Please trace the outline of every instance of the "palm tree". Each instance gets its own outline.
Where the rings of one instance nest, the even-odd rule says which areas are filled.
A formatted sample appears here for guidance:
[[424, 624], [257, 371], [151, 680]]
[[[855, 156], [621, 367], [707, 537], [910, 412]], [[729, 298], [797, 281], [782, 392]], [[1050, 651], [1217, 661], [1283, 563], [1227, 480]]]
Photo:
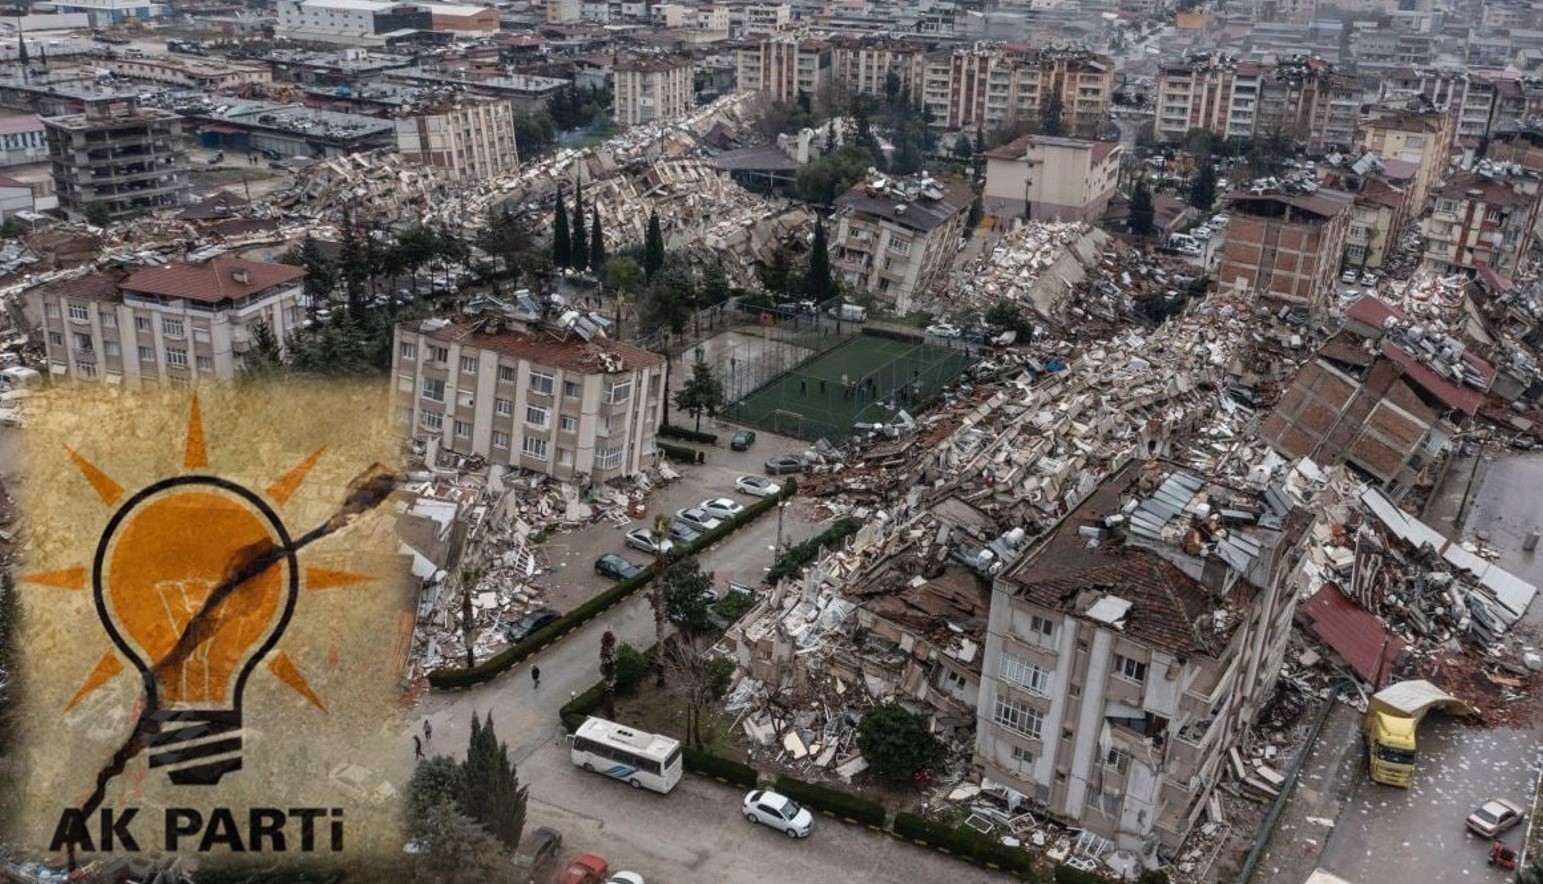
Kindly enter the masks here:
[[651, 601], [653, 606], [656, 631], [656, 642], [652, 657], [657, 687], [664, 688], [665, 682], [663, 651], [667, 621], [667, 611], [663, 577], [669, 557], [664, 550], [665, 544], [670, 543], [669, 535], [671, 520], [669, 516], [660, 513], [654, 520], [651, 530], [655, 559], [651, 593]]
[[473, 635], [474, 618], [472, 600], [472, 595], [482, 576], [480, 569], [473, 567], [467, 567], [461, 571], [463, 638], [466, 646], [466, 663], [468, 670], [475, 666]]

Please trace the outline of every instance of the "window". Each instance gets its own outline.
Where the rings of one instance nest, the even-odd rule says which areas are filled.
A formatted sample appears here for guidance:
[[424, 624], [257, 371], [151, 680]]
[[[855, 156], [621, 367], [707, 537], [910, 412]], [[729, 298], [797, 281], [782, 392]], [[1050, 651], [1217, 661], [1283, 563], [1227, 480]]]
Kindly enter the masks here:
[[996, 723], [1014, 732], [1037, 740], [1041, 738], [1043, 719], [1043, 713], [1025, 701], [999, 695], [996, 700], [994, 719]]
[[75, 350], [87, 353], [93, 352], [94, 347], [92, 338], [90, 334], [73, 333], [73, 347]]
[[424, 378], [423, 385], [422, 398], [437, 402], [445, 402], [445, 381], [441, 379]]
[[544, 395], [551, 395], [553, 391], [555, 382], [555, 376], [549, 373], [532, 371], [530, 375], [530, 382], [529, 387], [530, 391], [536, 393]]
[[460, 360], [460, 371], [463, 373], [473, 374], [477, 371], [478, 359], [474, 356], [462, 356]]
[[121, 355], [120, 345], [114, 341], [104, 341], [104, 355], [111, 357], [117, 357]]
[[202, 373], [212, 373], [214, 369], [212, 357], [200, 355], [195, 357], [195, 362], [197, 370]]
[[495, 399], [495, 410], [497, 415], [502, 416], [512, 416], [514, 404], [512, 400], [504, 399]]
[[95, 362], [81, 362], [79, 361], [75, 363], [75, 367], [78, 374], [84, 377], [95, 377], [97, 373]]
[[141, 362], [155, 362], [155, 352], [153, 348], [149, 346], [138, 346], [138, 357]]
[[64, 344], [64, 340], [63, 333], [50, 331], [48, 334], [48, 342], [50, 346], [63, 348]]
[[1115, 654], [1114, 675], [1119, 678], [1139, 684], [1143, 682], [1146, 676], [1147, 664], [1121, 655]]
[[1488, 208], [1485, 214], [1485, 220], [1490, 223], [1498, 224], [1502, 218], [1501, 210], [1497, 208]]
[[1051, 673], [1038, 665], [1004, 652], [1001, 657], [999, 676], [1001, 680], [1044, 697], [1047, 692]]
[[109, 312], [103, 312], [100, 317], [103, 328], [117, 328], [117, 321], [116, 314]]
[[47, 318], [56, 319], [61, 315], [59, 306], [54, 303], [47, 303], [45, 306], [45, 314]]
[[409, 342], [402, 342], [400, 348], [400, 356], [403, 361], [412, 361], [416, 359], [417, 351], [417, 347], [415, 343]]
[[1438, 198], [1435, 204], [1435, 211], [1438, 213], [1451, 214], [1456, 212], [1457, 208], [1457, 204], [1454, 200], [1443, 198]]
[[578, 382], [570, 381], [565, 381], [563, 385], [563, 396], [570, 398], [580, 398], [582, 389]]
[[526, 455], [539, 458], [545, 458], [547, 455], [548, 445], [547, 440], [535, 437], [528, 436], [523, 438], [522, 445], [522, 452]]
[[134, 321], [136, 331], [145, 332], [151, 331], [151, 320], [147, 317], [136, 317]]
[[514, 367], [506, 366], [500, 366], [498, 369], [498, 382], [513, 383], [517, 380], [517, 372]]
[[1052, 638], [1054, 633], [1054, 623], [1052, 619], [1033, 614], [1030, 619], [1030, 631], [1033, 636], [1041, 636], [1047, 640]]
[[525, 423], [539, 427], [544, 427], [548, 426], [549, 416], [549, 409], [543, 408], [536, 406], [527, 406], [525, 417]]
[[563, 432], [577, 432], [578, 420], [575, 416], [563, 415], [560, 418], [560, 424], [559, 429]]
[[428, 345], [428, 357], [429, 361], [443, 364], [448, 362], [448, 348], [432, 345]]
[[573, 451], [570, 449], [558, 448], [556, 453], [557, 463], [562, 466], [572, 466], [574, 461]]
[[899, 240], [891, 238], [888, 243], [888, 250], [902, 256], [908, 256], [910, 248], [910, 240]]
[[1112, 747], [1106, 752], [1104, 760], [1105, 765], [1112, 768], [1120, 774], [1124, 774], [1128, 771], [1131, 757], [1127, 752], [1117, 748]]
[[437, 432], [441, 431], [443, 427], [443, 415], [435, 412], [424, 411], [420, 417], [420, 423], [423, 428]]
[[505, 432], [494, 431], [492, 434], [492, 447], [506, 450], [509, 446], [510, 440], [510, 435]]
[[204, 343], [211, 343], [211, 336], [208, 330], [195, 327], [193, 331], [193, 335], [195, 342]]
[[1408, 135], [1405, 139], [1405, 146], [1411, 148], [1423, 148], [1424, 142], [1424, 136]]
[[632, 386], [632, 380], [621, 382], [609, 385], [606, 389], [605, 401], [609, 404], [616, 404], [628, 401], [630, 398]]
[[472, 424], [466, 421], [456, 420], [454, 426], [455, 436], [463, 438], [469, 438], [472, 430]]
[[1351, 244], [1346, 247], [1345, 256], [1347, 262], [1359, 264], [1364, 260], [1366, 253], [1366, 246], [1359, 244]]
[[1120, 815], [1123, 803], [1123, 794], [1117, 791], [1103, 791], [1101, 795], [1102, 812], [1107, 816], [1112, 817], [1117, 817]]
[[67, 306], [69, 319], [76, 322], [88, 322], [90, 317], [89, 312], [89, 308], [84, 304], [71, 303]]
[[168, 366], [176, 368], [184, 368], [188, 367], [187, 352], [185, 349], [168, 348], [166, 352], [166, 361]]
[[603, 470], [619, 468], [623, 464], [624, 449], [620, 447], [599, 449], [596, 459], [597, 467]]
[[1010, 753], [1012, 759], [1016, 764], [1021, 772], [1025, 772], [1032, 767], [1035, 761], [1035, 755], [1030, 751], [1018, 746], [1011, 746]]
[[185, 326], [183, 320], [179, 319], [164, 318], [162, 324], [163, 334], [167, 337], [179, 339], [185, 337]]

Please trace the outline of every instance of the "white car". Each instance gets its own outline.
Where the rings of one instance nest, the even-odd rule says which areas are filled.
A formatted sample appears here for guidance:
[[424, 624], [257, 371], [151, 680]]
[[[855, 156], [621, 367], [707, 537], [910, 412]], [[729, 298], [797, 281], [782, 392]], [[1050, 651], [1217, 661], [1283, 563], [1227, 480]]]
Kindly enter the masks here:
[[744, 475], [735, 480], [736, 491], [752, 496], [761, 497], [771, 497], [781, 492], [781, 485], [763, 477], [754, 475]]
[[1223, 214], [1218, 214], [1212, 216], [1208, 223], [1213, 229], [1219, 229], [1226, 226], [1230, 223], [1230, 216]]
[[1353, 269], [1348, 269], [1343, 272], [1340, 278], [1342, 283], [1351, 284], [1357, 283], [1358, 279], [1358, 273]]
[[1379, 280], [1379, 277], [1375, 274], [1369, 271], [1363, 273], [1360, 281], [1363, 286], [1375, 286]]
[[698, 507], [716, 519], [729, 519], [743, 512], [744, 507], [731, 499], [722, 497], [703, 501]]
[[812, 830], [813, 817], [811, 813], [786, 796], [771, 791], [757, 790], [747, 794], [743, 803], [743, 811], [747, 820], [754, 824], [763, 824], [783, 832], [790, 838], [808, 837]]
[[1494, 798], [1478, 807], [1466, 820], [1467, 829], [1485, 838], [1497, 838], [1506, 831], [1520, 823], [1525, 815], [1525, 811], [1517, 804], [1506, 799]]
[[676, 519], [697, 530], [704, 532], [714, 530], [722, 524], [721, 520], [714, 517], [700, 507], [677, 510]]
[[605, 884], [645, 884], [645, 879], [640, 874], [630, 871], [618, 871], [611, 875]]
[[1191, 235], [1198, 240], [1206, 241], [1214, 237], [1215, 231], [1208, 226], [1202, 225], [1194, 228], [1190, 231]]
[[936, 323], [925, 328], [926, 334], [937, 337], [950, 339], [960, 337], [963, 331], [958, 327], [949, 323]]
[[652, 532], [648, 529], [639, 528], [627, 533], [625, 539], [626, 546], [653, 555], [668, 555], [674, 548], [674, 544], [669, 538], [664, 538], [656, 544]]

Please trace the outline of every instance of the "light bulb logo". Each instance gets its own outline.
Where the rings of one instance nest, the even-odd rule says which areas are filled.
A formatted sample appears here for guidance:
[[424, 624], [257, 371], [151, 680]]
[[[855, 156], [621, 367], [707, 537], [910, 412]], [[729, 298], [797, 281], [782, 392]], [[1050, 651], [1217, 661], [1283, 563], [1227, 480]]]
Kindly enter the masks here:
[[132, 731], [95, 778], [97, 784], [81, 810], [89, 815], [104, 801], [109, 781], [124, 772], [130, 759], [145, 751], [150, 768], [165, 768], [173, 785], [214, 785], [243, 766], [243, 696], [249, 678], [259, 666], [325, 714], [327, 709], [301, 673], [299, 666], [278, 646], [304, 592], [374, 582], [376, 576], [300, 565], [299, 553], [310, 544], [346, 528], [356, 516], [378, 507], [394, 486], [394, 475], [373, 463], [342, 489], [342, 504], [324, 523], [293, 537], [279, 515], [325, 452], [318, 448], [259, 492], [211, 472], [197, 394], [192, 399], [181, 475], [158, 479], [132, 494], [82, 454], [66, 448], [70, 459], [110, 514], [98, 538], [92, 565], [26, 575], [24, 583], [90, 592], [110, 645], [67, 706], [71, 709], [131, 665], [139, 673], [145, 693]]

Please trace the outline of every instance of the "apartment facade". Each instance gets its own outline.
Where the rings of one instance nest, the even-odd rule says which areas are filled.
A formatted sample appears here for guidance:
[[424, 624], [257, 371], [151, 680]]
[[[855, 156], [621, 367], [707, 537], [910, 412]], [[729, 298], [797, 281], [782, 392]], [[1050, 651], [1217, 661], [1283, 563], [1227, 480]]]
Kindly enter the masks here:
[[813, 98], [825, 91], [832, 81], [832, 49], [829, 43], [819, 40], [801, 40], [792, 36], [783, 35], [764, 39], [739, 47], [736, 52], [738, 90], [762, 92], [777, 101], [795, 101], [801, 93]]
[[792, 8], [787, 4], [750, 4], [743, 8], [744, 23], [741, 36], [750, 37], [772, 35], [787, 31], [792, 25]]
[[44, 161], [48, 155], [48, 142], [45, 128], [40, 118], [35, 114], [0, 115], [0, 166], [18, 165]]
[[1308, 309], [1315, 316], [1325, 316], [1339, 271], [1338, 258], [1342, 255], [1352, 213], [1353, 195], [1332, 189], [1311, 186], [1290, 191], [1230, 193], [1231, 217], [1218, 274], [1218, 286], [1250, 291], [1265, 302]]
[[294, 266], [222, 257], [200, 264], [179, 263], [143, 269], [125, 277], [95, 274], [33, 288], [24, 296], [28, 315], [39, 319], [43, 329], [49, 370], [53, 378], [136, 387], [164, 384], [179, 386], [233, 379], [241, 367], [258, 324], [265, 323], [281, 343], [304, 319], [302, 282], [306, 271]]
[[1424, 241], [1422, 267], [1440, 273], [1476, 272], [1482, 265], [1506, 277], [1515, 277], [1530, 249], [1539, 214], [1539, 189], [1536, 177], [1499, 170], [1486, 164], [1477, 171], [1453, 176], [1448, 182], [1435, 188], [1431, 213], [1420, 222]]
[[1060, 95], [1067, 132], [1093, 134], [1106, 121], [1113, 89], [1113, 67], [1108, 58], [1079, 50], [1011, 50], [998, 44], [978, 44], [971, 47], [927, 54], [920, 101], [933, 116], [935, 125], [948, 129], [995, 129], [1021, 121], [1038, 121], [1052, 92]]
[[76, 219], [92, 204], [104, 205], [111, 217], [118, 218], [140, 211], [180, 206], [189, 187], [187, 158], [181, 143], [182, 117], [170, 111], [139, 107], [137, 98], [130, 96], [86, 99], [83, 113], [44, 119], [50, 164], [60, 207]]
[[967, 181], [952, 178], [899, 180], [878, 176], [855, 186], [836, 200], [830, 251], [833, 269], [847, 285], [867, 291], [902, 315], [910, 311], [913, 299], [938, 282], [950, 266], [961, 239], [973, 194]]
[[692, 60], [684, 55], [675, 57], [635, 58], [614, 65], [613, 116], [618, 126], [631, 126], [684, 115], [693, 106], [694, 86]]
[[985, 153], [986, 177], [983, 194], [985, 214], [1001, 219], [1024, 218], [1041, 220], [1092, 221], [1102, 216], [1116, 190], [1123, 149], [1118, 143], [1027, 135]]
[[1416, 215], [1422, 210], [1433, 186], [1445, 169], [1454, 133], [1454, 121], [1452, 115], [1443, 110], [1430, 109], [1425, 111], [1380, 107], [1372, 107], [1362, 122], [1361, 147], [1375, 152], [1382, 160], [1414, 165], [1409, 200], [1411, 209]]
[[1162, 65], [1158, 73], [1154, 133], [1158, 141], [1180, 142], [1191, 128], [1205, 129], [1224, 139], [1252, 139], [1264, 66], [1217, 55], [1195, 55], [1181, 62]]
[[636, 474], [653, 461], [664, 383], [664, 357], [625, 343], [598, 338], [592, 341], [518, 323], [437, 319], [403, 323], [395, 330], [393, 370], [398, 382], [398, 428], [405, 436], [437, 440], [443, 449], [482, 456], [492, 463], [523, 468], [562, 479], [591, 484]]
[[1281, 671], [1300, 585], [1301, 521], [1280, 508], [1284, 495], [1229, 488], [1166, 463], [1131, 464], [1088, 497], [1050, 538], [997, 578], [993, 590], [977, 711], [976, 761], [989, 779], [1043, 804], [1053, 816], [1138, 853], [1177, 849], [1198, 821], [1233, 749], [1252, 725]]
[[1223, 56], [1200, 54], [1179, 63], [1163, 66], [1157, 79], [1155, 134], [1161, 141], [1180, 141], [1191, 128], [1202, 128], [1226, 139], [1252, 139], [1282, 133], [1304, 144], [1308, 152], [1319, 154], [1356, 144], [1357, 119], [1362, 102], [1362, 88], [1351, 78], [1335, 72], [1332, 65], [1317, 58], [1289, 58], [1269, 66], [1241, 61]]
[[515, 119], [512, 105], [506, 100], [491, 98], [482, 99], [462, 97], [451, 103], [394, 122], [398, 151], [405, 161], [436, 168], [453, 180], [481, 180], [517, 171], [519, 164], [515, 135]]

